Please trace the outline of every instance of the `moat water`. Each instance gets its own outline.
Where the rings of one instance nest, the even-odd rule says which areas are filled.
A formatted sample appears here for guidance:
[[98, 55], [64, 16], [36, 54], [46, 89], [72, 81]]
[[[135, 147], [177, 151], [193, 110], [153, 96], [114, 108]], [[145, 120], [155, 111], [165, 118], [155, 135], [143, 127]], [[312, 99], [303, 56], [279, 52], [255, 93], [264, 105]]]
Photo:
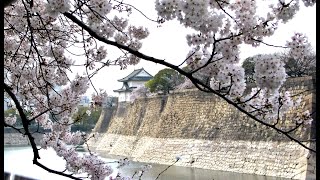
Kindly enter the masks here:
[[[9, 173], [27, 177], [38, 180], [63, 180], [70, 179], [61, 176], [49, 173], [37, 166], [32, 164], [33, 153], [31, 147], [23, 146], [24, 147], [18, 146], [12, 147], [4, 146], [4, 171]], [[173, 166], [160, 175], [159, 180], [287, 180], [286, 178], [282, 178], [245, 174], [236, 173], [221, 171], [217, 171], [194, 168], [186, 167]], [[48, 167], [57, 170], [63, 171], [65, 163], [63, 159], [59, 157], [55, 154], [54, 150], [50, 149], [48, 150], [40, 150], [40, 154], [41, 158], [39, 161]], [[130, 164], [120, 169], [116, 169], [117, 163], [109, 163], [115, 170], [113, 177], [119, 172], [124, 175], [128, 176], [132, 176], [136, 170], [140, 169], [141, 166], [147, 163], [134, 162], [130, 162]], [[166, 165], [151, 164], [153, 169], [143, 174], [141, 180], [154, 180], [158, 175], [161, 172], [169, 166]], [[104, 160], [108, 162], [112, 162], [118, 160], [116, 159], [104, 156]], [[81, 153], [86, 153], [80, 149]]]

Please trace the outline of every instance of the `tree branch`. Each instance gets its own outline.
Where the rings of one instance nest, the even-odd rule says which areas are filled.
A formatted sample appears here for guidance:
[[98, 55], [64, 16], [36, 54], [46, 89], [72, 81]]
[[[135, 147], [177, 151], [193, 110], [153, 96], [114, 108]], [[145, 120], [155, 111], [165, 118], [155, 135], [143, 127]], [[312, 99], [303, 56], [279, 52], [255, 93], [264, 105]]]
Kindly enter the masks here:
[[63, 176], [68, 177], [72, 179], [81, 180], [81, 179], [65, 173], [53, 170], [45, 166], [39, 162], [38, 163], [38, 159], [40, 159], [39, 151], [38, 151], [34, 138], [31, 133], [30, 133], [28, 128], [30, 124], [30, 122], [26, 116], [24, 112], [22, 107], [21, 107], [20, 103], [17, 98], [12, 91], [12, 88], [8, 86], [8, 85], [4, 83], [4, 89], [8, 94], [14, 102], [21, 118], [24, 130], [25, 130], [25, 133], [24, 133], [28, 138], [33, 151], [34, 158], [33, 159], [33, 164], [34, 164], [46, 170], [51, 173], [57, 174]]
[[[236, 102], [234, 102], [225, 96], [205, 84], [199, 80], [193, 77], [192, 74], [186, 72], [180, 68], [179, 67], [167, 62], [164, 60], [159, 59], [146, 55], [136, 50], [134, 50], [126, 46], [113, 41], [111, 41], [105, 38], [100, 36], [89, 27], [70, 13], [67, 12], [62, 14], [66, 17], [84, 29], [92, 36], [100, 41], [105, 43], [122, 49], [127, 51], [132, 54], [138, 57], [151, 62], [158, 63], [171, 68], [177, 71], [188, 78], [192, 81], [194, 85], [200, 89], [199, 87], [201, 86], [205, 88], [205, 89], [201, 88], [204, 91], [209, 91], [214, 94], [225, 100], [228, 103], [232, 105], [236, 108], [241, 112], [245, 114], [254, 120], [264, 125], [273, 129], [289, 138], [291, 140], [297, 143], [306, 149], [310, 150], [312, 152], [316, 153], [316, 150], [310, 148], [305, 145], [298, 140], [291, 136], [289, 134], [282, 130], [273, 126], [273, 125], [267, 123], [262, 120], [259, 119], [242, 108], [242, 107], [238, 106]], [[220, 39], [216, 41], [221, 41], [225, 39], [229, 39], [227, 37]], [[242, 33], [235, 35], [238, 36]], [[234, 36], [229, 37], [229, 38], [234, 37]]]

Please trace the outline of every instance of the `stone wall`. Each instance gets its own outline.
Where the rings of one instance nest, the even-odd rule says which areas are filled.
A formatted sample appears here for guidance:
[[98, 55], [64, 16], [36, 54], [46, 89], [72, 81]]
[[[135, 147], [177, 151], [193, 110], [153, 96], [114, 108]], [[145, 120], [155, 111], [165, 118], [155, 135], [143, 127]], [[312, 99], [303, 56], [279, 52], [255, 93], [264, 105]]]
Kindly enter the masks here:
[[[201, 92], [197, 90], [185, 90], [176, 92], [168, 96], [159, 96], [151, 98], [139, 99], [133, 104], [119, 104], [117, 111], [112, 118], [106, 133], [102, 134], [95, 140], [91, 141], [91, 146], [104, 153], [130, 157], [134, 160], [139, 161], [169, 164], [173, 162], [176, 155], [184, 156], [186, 162], [182, 162], [178, 165], [246, 173], [251, 173], [272, 176], [277, 176], [298, 179], [315, 178], [315, 155], [310, 154], [305, 149], [277, 132], [254, 121], [215, 95]], [[310, 77], [288, 79], [284, 88], [294, 93], [303, 93], [304, 103], [302, 110], [314, 110], [315, 104], [314, 80]], [[313, 138], [315, 134], [313, 127], [305, 130], [299, 129], [291, 134], [298, 139], [306, 139]], [[290, 120], [297, 112], [292, 112], [286, 115], [286, 121], [280, 126], [289, 128], [295, 125]], [[193, 164], [187, 163], [188, 159], [196, 159]]]
[[[25, 135], [18, 133], [4, 133], [4, 145], [12, 145], [23, 146], [30, 145], [30, 143], [28, 139]], [[32, 135], [34, 136], [36, 144], [39, 144], [41, 136], [42, 135], [36, 134]]]
[[[181, 160], [175, 165], [183, 166], [235, 172], [242, 173], [249, 173], [263, 175], [297, 179], [305, 179], [306, 173], [308, 168], [306, 155], [309, 153], [296, 143], [292, 142], [268, 141], [221, 140], [214, 140], [216, 141], [197, 139], [160, 138], [129, 136], [106, 133], [102, 138], [100, 142], [95, 148], [96, 151], [114, 155], [129, 157], [134, 161], [146, 162], [147, 163], [172, 164], [175, 160], [175, 156], [180, 156]], [[315, 175], [308, 176], [315, 179]], [[194, 159], [194, 163], [190, 162]]]
[[101, 114], [93, 130], [91, 131], [100, 133], [105, 132], [106, 132], [107, 128], [109, 127], [109, 123], [110, 123], [111, 119], [114, 115], [114, 112], [115, 114], [117, 107], [116, 109], [116, 105], [115, 107], [105, 107], [101, 112]]

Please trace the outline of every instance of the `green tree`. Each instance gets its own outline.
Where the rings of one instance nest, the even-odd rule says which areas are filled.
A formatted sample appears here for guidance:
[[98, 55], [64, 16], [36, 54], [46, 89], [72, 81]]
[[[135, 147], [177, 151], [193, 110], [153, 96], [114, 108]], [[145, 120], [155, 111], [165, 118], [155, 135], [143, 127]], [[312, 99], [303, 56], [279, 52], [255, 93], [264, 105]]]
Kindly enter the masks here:
[[299, 59], [297, 60], [287, 56], [286, 54], [283, 54], [282, 58], [285, 63], [286, 72], [289, 77], [299, 77], [307, 75], [311, 75], [315, 73], [316, 71], [316, 54], [313, 52], [306, 56], [302, 59]]
[[245, 77], [247, 82], [254, 82], [253, 76], [254, 72], [255, 61], [254, 59], [260, 55], [254, 55], [256, 56], [249, 57], [245, 59], [242, 65], [243, 69], [244, 67], [245, 73]]
[[[78, 112], [72, 117], [76, 123], [84, 126], [88, 126], [95, 125], [99, 118], [101, 113], [102, 107], [97, 107], [93, 109], [91, 109], [88, 107], [79, 106], [78, 108]], [[86, 111], [90, 111], [90, 115], [86, 113], [88, 112]]]
[[151, 92], [164, 91], [162, 92], [166, 94], [170, 92], [169, 91], [174, 89], [177, 85], [181, 84], [184, 80], [183, 76], [178, 73], [177, 71], [167, 68], [160, 70], [154, 77], [154, 78], [150, 80], [145, 84], [146, 86], [150, 91]]

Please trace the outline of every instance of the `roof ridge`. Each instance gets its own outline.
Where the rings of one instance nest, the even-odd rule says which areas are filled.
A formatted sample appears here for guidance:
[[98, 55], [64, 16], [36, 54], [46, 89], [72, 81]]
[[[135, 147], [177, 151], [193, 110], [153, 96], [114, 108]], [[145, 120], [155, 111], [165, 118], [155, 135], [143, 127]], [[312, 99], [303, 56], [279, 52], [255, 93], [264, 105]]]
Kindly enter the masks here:
[[118, 80], [119, 82], [123, 82], [127, 81], [133, 77], [134, 77], [142, 71], [144, 71], [151, 77], [153, 76], [145, 70], [143, 69], [145, 68], [139, 68], [141, 69], [137, 69], [135, 70], [125, 77]]

